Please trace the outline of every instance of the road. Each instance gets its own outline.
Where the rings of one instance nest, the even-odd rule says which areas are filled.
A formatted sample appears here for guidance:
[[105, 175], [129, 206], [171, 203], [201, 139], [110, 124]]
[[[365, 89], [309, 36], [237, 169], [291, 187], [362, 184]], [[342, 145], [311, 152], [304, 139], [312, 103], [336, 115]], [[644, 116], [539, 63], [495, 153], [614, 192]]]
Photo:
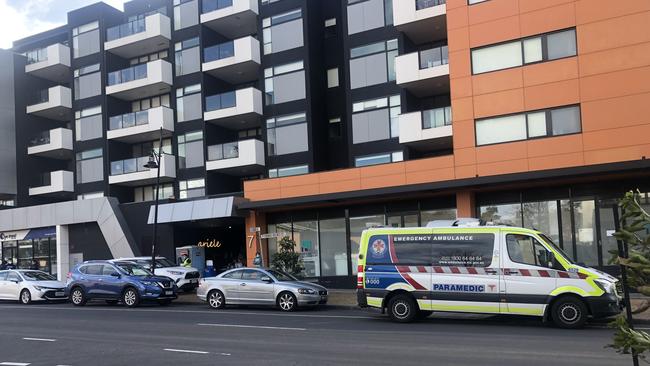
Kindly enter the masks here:
[[524, 318], [497, 317], [474, 319], [435, 316], [419, 323], [397, 324], [389, 321], [386, 316], [370, 310], [347, 310], [326, 308], [313, 311], [301, 311], [289, 314], [270, 309], [243, 308], [214, 311], [201, 304], [190, 305], [150, 306], [133, 309], [94, 303], [80, 309], [68, 304], [21, 305], [0, 302], [0, 365], [67, 365], [71, 366], [92, 365], [336, 365], [434, 365], [475, 366], [534, 365], [610, 366], [631, 364], [629, 356], [618, 355], [612, 350], [603, 347], [611, 341], [612, 331], [603, 325], [594, 325], [582, 330], [562, 330], [543, 325], [540, 321]]

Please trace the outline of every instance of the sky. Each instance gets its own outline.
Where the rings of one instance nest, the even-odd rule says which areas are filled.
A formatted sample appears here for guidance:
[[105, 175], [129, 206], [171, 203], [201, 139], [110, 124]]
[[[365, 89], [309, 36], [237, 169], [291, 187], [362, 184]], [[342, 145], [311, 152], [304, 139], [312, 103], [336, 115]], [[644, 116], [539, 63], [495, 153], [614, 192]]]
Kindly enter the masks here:
[[[13, 41], [57, 27], [67, 22], [67, 12], [88, 5], [101, 1], [99, 0], [0, 0], [0, 48], [11, 48]], [[124, 9], [122, 4], [128, 0], [102, 0], [106, 3], [120, 10]]]

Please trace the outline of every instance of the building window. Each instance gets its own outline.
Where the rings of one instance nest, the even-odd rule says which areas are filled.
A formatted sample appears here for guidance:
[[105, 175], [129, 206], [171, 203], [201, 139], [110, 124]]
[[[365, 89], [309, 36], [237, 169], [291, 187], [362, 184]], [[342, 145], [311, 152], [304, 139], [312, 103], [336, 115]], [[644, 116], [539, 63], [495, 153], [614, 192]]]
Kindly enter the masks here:
[[473, 74], [477, 74], [520, 66], [528, 64], [536, 63], [574, 56], [577, 54], [576, 33], [575, 29], [564, 30], [521, 39], [495, 45], [486, 46], [471, 50]]
[[304, 44], [302, 14], [302, 9], [296, 9], [283, 13], [274, 15], [263, 19], [262, 23], [263, 29], [263, 46], [264, 54], [268, 54], [275, 53], [295, 48], [302, 47]]
[[388, 153], [383, 154], [369, 155], [355, 158], [355, 167], [359, 167], [390, 163], [395, 162], [403, 161], [403, 152], [399, 151], [398, 152]]
[[0, 201], [0, 207], [14, 207], [15, 205], [15, 200], [13, 199], [3, 199], [1, 200]]
[[401, 112], [401, 102], [399, 95], [374, 99], [353, 103], [352, 116], [353, 144], [384, 140], [391, 138], [399, 137], [399, 115]]
[[303, 61], [299, 61], [293, 63], [280, 65], [265, 69], [264, 73], [265, 79], [265, 105], [279, 104], [295, 100], [305, 99], [306, 95], [305, 86], [305, 74]]
[[203, 131], [195, 131], [193, 132], [188, 132], [177, 137], [178, 145], [178, 154], [179, 168], [183, 169], [203, 166], [205, 161], [204, 156]]
[[348, 34], [350, 35], [382, 27], [393, 24], [393, 17], [392, 6], [393, 0], [348, 0], [347, 12]]
[[253, 128], [251, 129], [250, 129], [238, 131], [238, 138], [240, 139], [257, 138], [261, 136], [261, 129], [259, 128]]
[[580, 107], [576, 105], [574, 106], [562, 107], [517, 114], [505, 116], [482, 119], [475, 122], [476, 134], [476, 142], [477, 146], [530, 139], [571, 134], [581, 132], [581, 126]]
[[103, 162], [103, 152], [101, 148], [99, 149], [87, 150], [76, 154], [76, 180], [77, 184], [80, 184], [98, 181], [102, 181], [104, 177], [103, 171], [104, 167]]
[[207, 13], [218, 10], [233, 6], [233, 0], [203, 0], [202, 3], [202, 13]]
[[179, 181], [179, 195], [180, 199], [185, 199], [190, 198], [201, 197], [205, 196], [205, 179], [201, 178], [199, 179], [195, 179]]
[[436, 108], [434, 109], [422, 111], [422, 128], [425, 129], [434, 128], [452, 125], [451, 106], [446, 107]]
[[268, 119], [266, 123], [267, 131], [267, 137], [268, 155], [271, 156], [289, 154], [308, 150], [308, 130], [306, 116], [305, 112], [297, 114], [287, 115]]
[[416, 10], [420, 10], [436, 6], [445, 4], [447, 0], [416, 0]]
[[274, 3], [281, 1], [282, 0], [261, 0], [261, 4], [264, 5]]
[[72, 32], [73, 38], [73, 57], [78, 58], [100, 52], [100, 45], [99, 22], [95, 21], [78, 27], [73, 28]]
[[200, 42], [198, 37], [197, 37], [175, 43], [175, 75], [178, 76], [185, 75], [201, 71], [200, 52]]
[[[151, 201], [155, 200], [156, 185], [151, 186], [138, 187], [134, 188], [134, 202], [140, 202]], [[158, 198], [162, 200], [163, 199], [167, 199], [173, 197], [174, 195], [173, 185], [170, 183], [166, 184], [161, 184], [159, 187], [159, 191]]]
[[201, 89], [201, 84], [197, 84], [176, 89], [176, 102], [177, 122], [182, 122], [199, 119], [203, 118], [203, 113]]
[[75, 100], [78, 100], [100, 95], [102, 91], [100, 68], [100, 64], [94, 64], [74, 70], [74, 94]]
[[480, 3], [487, 1], [489, 0], [468, 0], [468, 5], [472, 5]]
[[88, 193], [84, 193], [77, 195], [77, 200], [81, 200], [90, 199], [100, 198], [104, 197], [104, 192], [90, 192]]
[[104, 137], [103, 136], [103, 127], [102, 110], [101, 106], [97, 106], [93, 107], [87, 108], [75, 112], [75, 133], [76, 141], [85, 141]]
[[166, 59], [168, 56], [168, 50], [163, 50], [158, 52], [143, 56], [142, 56], [135, 58], [129, 60], [130, 65], [135, 66], [133, 65], [143, 64], [160, 59]]
[[299, 166], [286, 167], [282, 168], [269, 169], [269, 178], [273, 178], [291, 176], [300, 175], [309, 173], [308, 165], [303, 165]]
[[339, 69], [337, 68], [327, 69], [327, 84], [328, 88], [332, 88], [340, 86], [339, 85]]
[[199, 23], [199, 11], [198, 0], [173, 0], [174, 10], [173, 8], [174, 16], [174, 29], [178, 30], [196, 25]]
[[329, 119], [328, 129], [329, 131], [329, 137], [333, 138], [337, 138], [342, 136], [342, 121], [340, 117], [335, 117], [337, 118], [333, 118]]
[[152, 108], [156, 108], [162, 106], [170, 108], [170, 94], [164, 94], [156, 96], [135, 101], [132, 102], [131, 108], [132, 112], [144, 111]]
[[394, 81], [396, 77], [395, 70], [395, 58], [398, 52], [398, 44], [396, 39], [364, 45], [350, 49], [350, 87], [353, 89], [385, 83], [389, 81]]

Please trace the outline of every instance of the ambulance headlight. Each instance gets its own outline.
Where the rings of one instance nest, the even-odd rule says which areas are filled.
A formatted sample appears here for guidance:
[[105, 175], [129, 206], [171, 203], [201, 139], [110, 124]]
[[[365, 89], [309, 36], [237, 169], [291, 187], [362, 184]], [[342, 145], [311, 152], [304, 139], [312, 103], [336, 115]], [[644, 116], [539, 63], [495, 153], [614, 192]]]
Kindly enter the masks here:
[[601, 289], [607, 293], [614, 294], [616, 292], [614, 284], [608, 281], [599, 279], [595, 279], [594, 281]]

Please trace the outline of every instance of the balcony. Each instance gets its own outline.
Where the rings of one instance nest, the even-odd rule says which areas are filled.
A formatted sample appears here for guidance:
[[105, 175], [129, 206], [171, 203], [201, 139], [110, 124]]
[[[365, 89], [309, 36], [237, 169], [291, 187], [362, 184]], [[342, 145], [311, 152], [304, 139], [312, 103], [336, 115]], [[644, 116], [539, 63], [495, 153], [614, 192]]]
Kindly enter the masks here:
[[30, 140], [28, 151], [28, 155], [52, 158], [55, 159], [69, 159], [72, 157], [73, 147], [73, 141], [72, 132], [70, 129], [60, 128], [45, 131], [45, 132]]
[[25, 72], [38, 77], [59, 83], [68, 83], [71, 77], [70, 70], [71, 63], [70, 56], [70, 50], [68, 46], [58, 43], [41, 49], [30, 52], [27, 55], [28, 59], [25, 68]]
[[451, 107], [443, 107], [434, 109], [403, 114], [399, 115], [399, 129], [400, 133], [399, 140], [400, 144], [407, 144], [417, 150], [439, 150], [452, 148], [452, 128]]
[[69, 88], [61, 86], [55, 86], [48, 89], [42, 90], [36, 93], [31, 104], [26, 107], [26, 113], [54, 120], [62, 121], [66, 121], [70, 120], [71, 114], [71, 106], [72, 102], [71, 91]]
[[74, 174], [70, 171], [59, 170], [43, 174], [40, 176], [38, 181], [34, 186], [29, 188], [29, 196], [59, 196], [74, 192]]
[[200, 19], [201, 23], [205, 25], [229, 39], [233, 39], [257, 33], [258, 0], [203, 0], [203, 4], [202, 13]]
[[211, 171], [217, 171], [228, 175], [243, 176], [258, 174], [264, 170], [265, 162], [264, 143], [259, 140], [251, 139], [234, 142], [210, 146], [208, 148], [208, 160], [206, 163], [206, 170]]
[[251, 87], [234, 91], [206, 97], [204, 117], [204, 121], [226, 128], [233, 130], [240, 130], [259, 127], [260, 119], [263, 113], [262, 100], [262, 92], [255, 88]]
[[447, 39], [446, 9], [446, 0], [400, 0], [398, 1], [393, 1], [393, 8], [394, 26], [416, 44], [431, 42], [438, 40]]
[[134, 143], [146, 141], [150, 141], [158, 139], [162, 127], [163, 138], [171, 136], [174, 130], [174, 113], [172, 109], [162, 106], [142, 111], [129, 113], [110, 117], [109, 122], [109, 129], [107, 132], [107, 139], [119, 141], [127, 143]]
[[162, 60], [156, 60], [143, 64], [137, 65], [121, 70], [112, 72], [108, 74], [108, 84], [106, 87], [106, 94], [123, 100], [136, 100], [170, 92], [172, 83], [172, 68], [169, 62]]
[[443, 94], [449, 94], [449, 77], [448, 50], [447, 45], [395, 57], [396, 73], [396, 81], [398, 85], [408, 90], [416, 96], [420, 97]]
[[170, 18], [164, 15], [158, 13], [150, 15], [143, 19], [139, 19], [113, 27], [107, 29], [107, 40], [104, 45], [105, 50], [123, 58], [131, 58], [156, 52], [164, 49], [168, 49], [171, 38], [171, 27]]
[[[111, 170], [109, 178], [109, 184], [132, 186], [151, 184], [156, 184], [157, 169], [150, 169], [144, 167], [150, 159], [147, 155], [143, 157], [115, 161], [111, 162]], [[162, 155], [160, 167], [160, 182], [166, 182], [173, 181], [176, 176], [176, 171], [175, 156], [166, 154]]]
[[259, 41], [252, 37], [248, 36], [221, 44], [205, 48], [204, 51], [204, 61], [202, 65], [202, 71], [231, 84], [239, 84], [256, 80], [258, 79], [258, 73], [260, 65], [260, 50]]

